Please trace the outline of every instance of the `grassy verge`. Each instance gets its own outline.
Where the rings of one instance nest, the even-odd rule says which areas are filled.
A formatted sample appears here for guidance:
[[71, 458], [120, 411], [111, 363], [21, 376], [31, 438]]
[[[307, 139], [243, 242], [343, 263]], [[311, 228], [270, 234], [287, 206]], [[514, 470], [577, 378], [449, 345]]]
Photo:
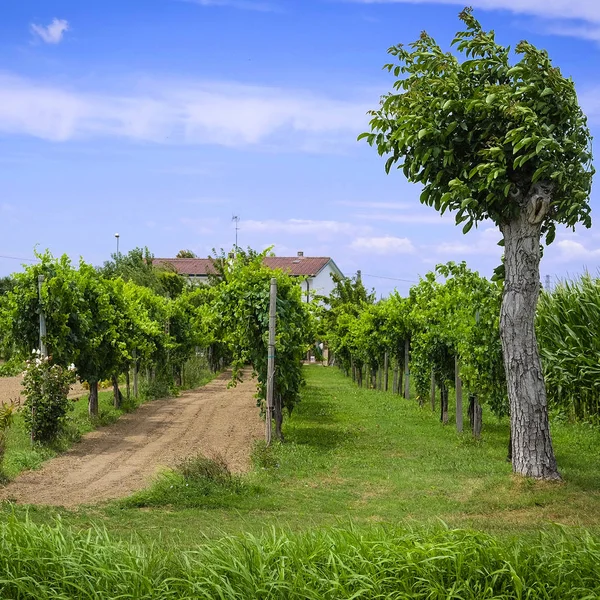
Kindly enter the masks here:
[[[482, 441], [473, 441], [468, 433], [458, 435], [452, 425], [442, 427], [437, 414], [392, 394], [357, 388], [336, 370], [309, 365], [302, 401], [285, 425], [286, 443], [267, 449], [258, 443], [254, 455], [255, 469], [231, 486], [196, 478], [193, 482], [179, 471], [161, 476], [154, 485], [126, 500], [72, 512], [43, 508], [29, 510], [30, 518], [43, 523], [57, 515], [78, 529], [101, 523], [115, 536], [126, 538], [135, 535], [145, 541], [159, 540], [180, 547], [191, 547], [210, 538], [247, 531], [257, 535], [273, 527], [294, 531], [352, 523], [360, 526], [379, 523], [393, 526], [436, 522], [440, 519], [451, 526], [468, 527], [505, 535], [531, 535], [552, 523], [580, 526], [600, 531], [600, 430], [590, 426], [553, 423], [552, 431], [564, 483], [548, 484], [513, 477], [506, 456], [508, 424], [485, 413]], [[5, 507], [22, 515], [25, 508]]]
[[599, 539], [584, 533], [548, 532], [531, 539], [509, 540], [460, 530], [381, 527], [330, 529], [299, 534], [273, 532], [259, 537], [247, 534], [214, 541], [192, 551], [174, 552], [158, 544], [149, 547], [115, 542], [100, 528], [82, 535], [68, 531], [59, 523], [48, 527], [10, 519], [0, 525], [0, 595], [9, 598], [47, 600], [63, 598], [210, 599], [336, 600], [343, 598], [410, 598], [479, 600], [489, 598], [570, 599], [597, 598], [600, 591], [597, 564], [600, 554]]

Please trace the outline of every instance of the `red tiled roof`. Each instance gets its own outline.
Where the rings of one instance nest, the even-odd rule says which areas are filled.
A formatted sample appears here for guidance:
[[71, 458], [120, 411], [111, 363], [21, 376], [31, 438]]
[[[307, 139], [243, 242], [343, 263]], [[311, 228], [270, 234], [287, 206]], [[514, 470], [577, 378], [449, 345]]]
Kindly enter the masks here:
[[[270, 268], [275, 269], [280, 269], [292, 276], [315, 276], [332, 260], [328, 257], [265, 257], [264, 264]], [[183, 275], [194, 276], [202, 276], [215, 273], [211, 259], [207, 258], [155, 258], [152, 263], [157, 266], [162, 265], [170, 265], [179, 273]]]

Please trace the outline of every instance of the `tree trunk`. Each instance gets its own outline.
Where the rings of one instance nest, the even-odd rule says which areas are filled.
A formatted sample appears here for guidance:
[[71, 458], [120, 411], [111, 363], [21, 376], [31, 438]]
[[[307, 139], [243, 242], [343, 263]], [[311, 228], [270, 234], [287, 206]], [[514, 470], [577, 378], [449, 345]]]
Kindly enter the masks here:
[[389, 355], [387, 351], [384, 356], [384, 383], [383, 390], [387, 392], [388, 391], [389, 383]]
[[482, 407], [478, 400], [477, 396], [474, 396], [473, 417], [473, 425], [472, 430], [473, 436], [477, 439], [479, 439], [481, 435], [482, 425]]
[[131, 397], [130, 392], [130, 368], [129, 365], [126, 371], [126, 397], [128, 402], [129, 402]]
[[403, 372], [402, 368], [399, 368], [398, 379], [398, 384], [397, 393], [400, 395], [404, 394], [403, 393]]
[[88, 410], [89, 416], [94, 418], [98, 416], [98, 381], [89, 381], [89, 395]]
[[122, 395], [119, 388], [118, 379], [117, 375], [113, 375], [111, 379], [112, 379], [113, 391], [114, 398], [113, 403], [114, 407], [118, 409], [121, 405]]
[[448, 424], [449, 417], [448, 416], [448, 389], [445, 383], [440, 386], [440, 397], [441, 413], [440, 420], [444, 425]]
[[462, 381], [460, 377], [460, 365], [459, 360], [457, 356], [455, 356], [455, 389], [456, 411], [456, 428], [458, 433], [462, 433], [463, 429], [463, 409], [462, 386]]
[[435, 372], [432, 368], [431, 377], [430, 397], [431, 407], [432, 411], [435, 411], [435, 402], [436, 398], [435, 393], [436, 386], [435, 381]]
[[275, 394], [274, 403], [275, 434], [276, 437], [282, 442], [284, 442], [284, 437], [282, 431], [283, 414], [282, 409], [282, 400], [280, 394]]
[[505, 258], [505, 279], [500, 321], [500, 329], [510, 408], [512, 447], [512, 466], [515, 473], [533, 478], [554, 480], [560, 479], [552, 446], [549, 426], [545, 386], [535, 332], [535, 315], [539, 292], [540, 227], [548, 208], [552, 190], [550, 186], [544, 183], [535, 185], [521, 203], [522, 208], [518, 217], [500, 226], [504, 238]]
[[407, 338], [405, 341], [404, 359], [405, 369], [404, 367], [405, 372], [404, 389], [404, 398], [409, 400], [410, 394], [410, 373], [409, 368], [410, 342]]
[[398, 366], [397, 363], [394, 367], [393, 372], [392, 394], [396, 394], [398, 389]]

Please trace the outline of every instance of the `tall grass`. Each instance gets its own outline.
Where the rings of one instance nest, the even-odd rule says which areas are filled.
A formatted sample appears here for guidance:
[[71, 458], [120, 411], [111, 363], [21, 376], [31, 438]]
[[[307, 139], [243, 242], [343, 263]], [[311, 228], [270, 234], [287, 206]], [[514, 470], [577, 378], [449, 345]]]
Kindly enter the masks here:
[[577, 599], [598, 597], [600, 582], [596, 572], [600, 553], [599, 540], [588, 534], [557, 530], [541, 534], [534, 539], [515, 541], [500, 540], [489, 535], [439, 527], [428, 530], [404, 530], [380, 527], [364, 529], [328, 529], [297, 535], [272, 531], [269, 535], [229, 537], [201, 546], [197, 550], [178, 553], [157, 545], [150, 546], [112, 541], [103, 530], [97, 529], [84, 533], [74, 533], [57, 523], [52, 526], [40, 526], [11, 519], [0, 525], [0, 593], [4, 598], [45, 600], [69, 598], [204, 599], [236, 599], [335, 600], [352, 598], [381, 599], [422, 598], [435, 599], [544, 598]]
[[575, 281], [561, 282], [552, 293], [543, 292], [540, 297], [537, 316], [537, 333], [543, 361], [549, 401], [552, 408], [576, 419], [597, 421], [600, 417], [600, 319], [600, 280], [587, 274]]

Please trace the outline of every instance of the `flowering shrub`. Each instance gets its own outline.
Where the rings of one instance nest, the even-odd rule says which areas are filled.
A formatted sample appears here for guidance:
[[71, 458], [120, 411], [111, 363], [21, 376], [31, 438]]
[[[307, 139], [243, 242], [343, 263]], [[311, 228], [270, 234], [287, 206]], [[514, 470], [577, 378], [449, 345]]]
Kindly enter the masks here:
[[53, 364], [50, 357], [41, 357], [39, 350], [33, 350], [34, 358], [27, 361], [22, 384], [26, 398], [24, 405], [24, 419], [34, 441], [47, 442], [55, 440], [64, 426], [68, 412], [72, 409], [72, 405], [68, 398], [69, 389], [76, 379], [75, 367], [71, 364], [68, 368], [64, 368], [57, 364]]

